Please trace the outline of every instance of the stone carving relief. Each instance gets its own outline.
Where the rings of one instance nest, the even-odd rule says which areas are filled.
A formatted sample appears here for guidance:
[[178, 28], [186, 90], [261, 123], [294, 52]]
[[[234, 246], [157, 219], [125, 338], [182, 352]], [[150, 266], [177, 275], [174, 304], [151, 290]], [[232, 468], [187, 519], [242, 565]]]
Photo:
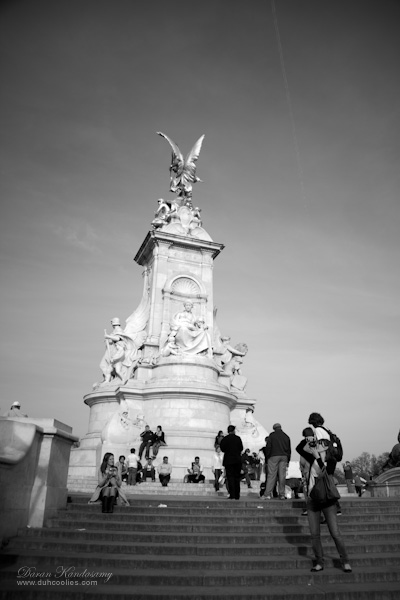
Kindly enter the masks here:
[[[166, 341], [161, 351], [161, 356], [169, 356], [170, 354], [181, 355], [205, 355], [212, 358], [212, 345], [208, 329], [202, 317], [196, 317], [193, 313], [193, 303], [187, 300], [184, 304], [184, 309], [173, 316], [170, 332]], [[182, 285], [185, 285], [184, 280]]]
[[117, 444], [130, 444], [140, 436], [140, 432], [144, 430], [145, 422], [144, 415], [138, 412], [132, 419], [129, 412], [129, 408], [126, 401], [122, 400], [120, 404], [115, 412], [108, 421], [102, 430], [101, 437], [102, 442], [114, 443]]

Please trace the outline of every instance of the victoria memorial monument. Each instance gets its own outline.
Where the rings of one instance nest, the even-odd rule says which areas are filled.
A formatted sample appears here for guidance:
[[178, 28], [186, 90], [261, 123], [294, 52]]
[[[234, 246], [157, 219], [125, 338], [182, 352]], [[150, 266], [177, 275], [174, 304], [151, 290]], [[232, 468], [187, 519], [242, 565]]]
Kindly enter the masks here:
[[100, 362], [101, 379], [83, 399], [90, 410], [88, 432], [80, 441], [80, 446], [71, 451], [69, 475], [75, 479], [95, 476], [104, 452], [128, 455], [131, 447], [140, 448], [140, 435], [147, 423], [154, 432], [158, 424], [163, 427], [167, 445], [160, 450], [158, 461], [166, 454], [173, 467], [172, 479], [181, 481], [195, 455], [200, 456], [203, 467], [211, 467], [214, 450], [214, 440], [219, 429], [225, 433], [229, 424], [235, 425], [245, 447], [257, 452], [263, 445], [267, 432], [254, 417], [255, 400], [246, 395], [247, 379], [241, 370], [247, 359], [247, 346], [243, 341], [231, 342], [228, 332], [220, 332], [217, 324], [213, 288], [213, 264], [224, 247], [221, 243], [214, 242], [204, 227], [200, 208], [193, 204], [193, 186], [200, 180], [195, 173], [204, 136], [200, 137], [185, 159], [173, 140], [160, 132], [173, 149], [170, 169], [170, 190], [173, 200], [160, 199], [151, 226], [134, 260], [143, 270], [143, 293], [139, 305], [123, 324], [119, 317], [111, 317], [111, 331], [104, 330], [104, 354]]

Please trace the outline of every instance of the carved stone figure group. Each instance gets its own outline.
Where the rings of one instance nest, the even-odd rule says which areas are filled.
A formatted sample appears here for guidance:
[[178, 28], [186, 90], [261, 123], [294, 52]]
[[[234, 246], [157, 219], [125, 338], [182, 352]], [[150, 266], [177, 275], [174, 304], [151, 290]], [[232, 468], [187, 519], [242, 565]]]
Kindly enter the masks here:
[[[173, 315], [168, 335], [159, 352], [158, 357], [181, 356], [205, 356], [211, 359], [215, 359], [222, 373], [230, 376], [230, 383], [233, 388], [239, 390], [244, 390], [247, 380], [241, 373], [241, 366], [248, 349], [246, 344], [242, 343], [233, 347], [228, 336], [220, 337], [217, 349], [216, 342], [212, 343], [208, 328], [203, 317], [193, 315], [194, 304], [190, 301], [186, 301], [182, 310]], [[135, 368], [146, 360], [140, 352], [146, 335], [136, 336], [135, 340], [123, 330], [118, 317], [111, 320], [112, 329], [111, 333], [104, 332], [106, 348], [100, 364], [103, 375], [103, 382], [94, 385], [100, 387], [109, 384], [125, 385], [134, 374]], [[157, 362], [158, 358], [154, 358], [153, 364]], [[214, 355], [214, 350], [218, 351]]]

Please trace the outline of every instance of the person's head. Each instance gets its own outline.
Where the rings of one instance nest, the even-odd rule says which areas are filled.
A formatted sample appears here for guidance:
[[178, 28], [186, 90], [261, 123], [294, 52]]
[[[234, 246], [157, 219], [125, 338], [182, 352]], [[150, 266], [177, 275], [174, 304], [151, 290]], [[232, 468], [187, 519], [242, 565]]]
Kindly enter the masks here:
[[124, 463], [126, 457], [124, 455], [120, 455], [122, 456], [119, 456], [119, 461], [120, 463]]
[[269, 438], [269, 436], [266, 436], [265, 438], [265, 442], [267, 442]]
[[151, 464], [153, 459], [150, 457], [147, 459], [148, 464]]
[[166, 456], [163, 457], [163, 462], [166, 463], [168, 463], [168, 457]]
[[305, 438], [308, 444], [309, 443], [313, 443], [315, 440], [314, 431], [311, 427], [307, 427], [303, 429], [302, 434]]
[[11, 404], [11, 408], [21, 409], [20, 408], [21, 406], [19, 402], [18, 401], [14, 401], [12, 405]]
[[273, 430], [276, 431], [281, 430], [282, 428], [280, 423], [275, 423], [273, 426]]
[[107, 467], [115, 466], [114, 465], [114, 456], [113, 454], [108, 452], [109, 453], [105, 453], [105, 454], [102, 461], [101, 467], [100, 467], [102, 472], [104, 473]]
[[145, 430], [148, 431], [150, 430], [150, 426], [149, 425], [145, 425]]
[[250, 454], [250, 449], [246, 448], [248, 449], [245, 449], [245, 454], [248, 454], [246, 455]]
[[184, 307], [186, 311], [191, 311], [193, 307], [193, 303], [189, 301], [188, 301], [184, 303]]
[[230, 434], [234, 434], [235, 430], [235, 426], [233, 425], [229, 425], [227, 429], [229, 435]]
[[217, 437], [223, 436], [223, 432], [221, 429], [219, 432], [218, 430], [218, 434]]
[[308, 420], [308, 423], [314, 427], [319, 427], [323, 426], [324, 422], [324, 420], [321, 414], [314, 412], [316, 413], [311, 413]]
[[197, 456], [196, 458], [195, 456], [195, 463], [198, 464], [200, 460], [201, 459]]
[[131, 448], [130, 451], [133, 455], [135, 452], [135, 448]]
[[219, 454], [221, 453], [221, 449], [219, 445], [217, 445], [215, 449], [216, 453]]
[[160, 432], [162, 432], [162, 426], [160, 425], [157, 426], [157, 431]]
[[111, 320], [111, 324], [113, 327], [120, 326], [120, 322], [119, 318], [114, 318]]

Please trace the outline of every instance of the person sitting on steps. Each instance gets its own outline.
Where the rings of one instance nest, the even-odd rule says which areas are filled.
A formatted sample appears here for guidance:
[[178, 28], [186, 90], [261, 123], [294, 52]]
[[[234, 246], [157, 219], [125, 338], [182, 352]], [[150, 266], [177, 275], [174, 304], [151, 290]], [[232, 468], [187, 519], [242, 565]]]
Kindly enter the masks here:
[[124, 493], [121, 488], [121, 480], [118, 467], [114, 465], [114, 455], [111, 453], [105, 453], [100, 467], [98, 473], [98, 484], [94, 493], [89, 501], [89, 504], [96, 502], [101, 499], [103, 513], [112, 513], [117, 496], [122, 503], [129, 506], [129, 503]]
[[190, 470], [187, 471], [189, 472], [188, 481], [190, 483], [203, 483], [205, 482], [205, 478], [202, 472], [202, 468], [200, 464], [200, 458], [195, 456], [195, 460], [192, 464], [192, 466]]

